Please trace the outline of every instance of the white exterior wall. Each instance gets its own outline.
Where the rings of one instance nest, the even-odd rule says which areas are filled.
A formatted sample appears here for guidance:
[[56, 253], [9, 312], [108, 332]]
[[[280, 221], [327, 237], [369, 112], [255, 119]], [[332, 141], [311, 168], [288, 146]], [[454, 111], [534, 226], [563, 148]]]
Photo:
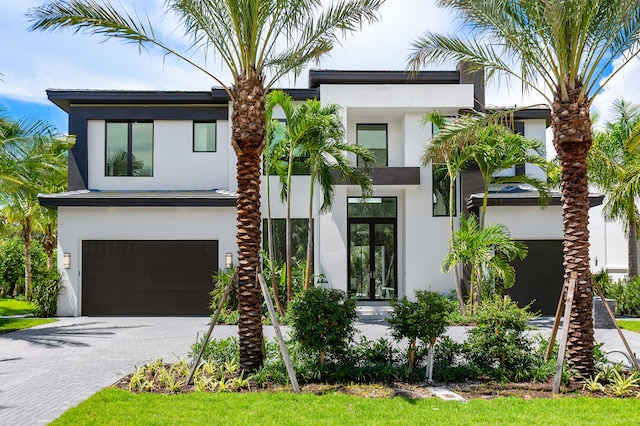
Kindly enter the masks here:
[[[58, 244], [58, 269], [62, 272], [63, 287], [58, 300], [58, 316], [79, 316], [82, 311], [81, 302], [82, 298], [81, 290], [82, 240], [219, 240], [218, 265], [224, 265], [226, 253], [232, 253], [235, 261], [237, 253], [235, 232], [235, 207], [115, 207], [109, 208], [87, 207], [59, 207], [58, 214], [59, 237]], [[63, 253], [69, 253], [71, 257], [71, 269], [63, 269]]]
[[[193, 152], [193, 122], [189, 120], [154, 120], [153, 125], [153, 177], [125, 177], [105, 176], [105, 120], [89, 120], [87, 128], [88, 134], [88, 187], [92, 190], [194, 190], [231, 189], [229, 184], [230, 168], [235, 172], [235, 154], [230, 146], [229, 121], [217, 121], [217, 152]], [[233, 155], [233, 161], [229, 160]]]
[[[422, 126], [421, 120], [426, 112], [436, 110], [446, 115], [455, 114], [460, 108], [473, 108], [473, 85], [322, 85], [321, 98], [324, 104], [335, 103], [341, 105], [344, 111], [348, 141], [356, 143], [356, 128], [359, 123], [388, 124], [388, 166], [393, 167], [419, 167], [422, 149], [431, 135], [431, 126]], [[445, 292], [454, 287], [451, 276], [440, 273], [440, 266], [446, 254], [449, 235], [449, 217], [432, 217], [432, 181], [430, 166], [420, 169], [420, 185], [384, 185], [374, 186], [373, 197], [397, 197], [397, 266], [398, 296], [413, 299], [415, 291], [419, 289]], [[337, 186], [333, 211], [319, 217], [320, 228], [317, 240], [318, 244], [320, 272], [325, 273], [330, 286], [347, 291], [348, 267], [348, 238], [347, 197], [360, 195], [359, 188], [352, 186]]]
[[628, 242], [624, 232], [624, 225], [619, 221], [606, 221], [602, 215], [602, 205], [591, 208], [589, 212], [590, 254], [590, 259], [591, 271], [595, 273], [599, 272], [603, 270], [607, 269], [615, 280], [625, 277], [628, 273]]
[[519, 240], [538, 240], [559, 239], [563, 238], [562, 212], [560, 206], [549, 206], [542, 209], [538, 206], [521, 207], [505, 206], [487, 206], [486, 224], [502, 223], [509, 228], [512, 238]]

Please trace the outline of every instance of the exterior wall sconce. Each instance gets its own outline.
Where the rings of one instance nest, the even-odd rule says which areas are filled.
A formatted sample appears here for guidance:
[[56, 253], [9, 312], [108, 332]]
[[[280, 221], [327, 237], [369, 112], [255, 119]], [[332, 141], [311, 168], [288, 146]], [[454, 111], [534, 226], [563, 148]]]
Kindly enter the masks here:
[[226, 253], [225, 258], [225, 267], [228, 271], [229, 268], [230, 270], [233, 265], [233, 258], [232, 253]]
[[64, 253], [63, 261], [63, 265], [64, 269], [70, 269], [71, 263], [71, 254], [69, 253]]

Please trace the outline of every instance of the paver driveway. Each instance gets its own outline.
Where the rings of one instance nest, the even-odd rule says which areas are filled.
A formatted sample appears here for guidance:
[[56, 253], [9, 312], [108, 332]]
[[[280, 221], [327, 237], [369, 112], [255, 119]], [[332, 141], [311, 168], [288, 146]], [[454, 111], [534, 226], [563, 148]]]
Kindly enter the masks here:
[[[47, 424], [104, 387], [111, 385], [138, 366], [143, 364], [155, 357], [160, 357], [169, 362], [186, 356], [190, 347], [207, 329], [207, 317], [141, 317], [95, 318], [81, 317], [77, 318], [61, 318], [57, 322], [30, 329], [0, 335], [0, 425], [22, 425]], [[235, 327], [216, 327], [213, 335], [220, 337], [235, 333]]]
[[[208, 330], [208, 317], [81, 317], [77, 318], [61, 318], [56, 322], [21, 331], [0, 335], [0, 426], [46, 424], [105, 387], [110, 386], [139, 366], [156, 357], [160, 357], [169, 362], [186, 357], [192, 344]], [[382, 321], [364, 324], [359, 322], [356, 328], [370, 339], [389, 337], [388, 330]], [[596, 329], [595, 341], [604, 342], [604, 349], [623, 348], [615, 330]], [[237, 334], [237, 326], [216, 326], [212, 337], [221, 338]], [[625, 332], [631, 347], [636, 353], [640, 353], [640, 333]], [[466, 327], [450, 327], [447, 333], [456, 340], [463, 340]], [[534, 322], [542, 333], [549, 334], [552, 319], [544, 318]], [[270, 339], [274, 336], [272, 327], [264, 327], [265, 337]]]

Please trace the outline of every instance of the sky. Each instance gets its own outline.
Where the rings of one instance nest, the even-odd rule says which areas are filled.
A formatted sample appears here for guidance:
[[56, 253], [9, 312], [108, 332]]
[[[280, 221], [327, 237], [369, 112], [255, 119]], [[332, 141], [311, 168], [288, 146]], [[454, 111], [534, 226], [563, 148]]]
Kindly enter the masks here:
[[[28, 32], [30, 24], [25, 14], [28, 9], [43, 4], [44, 0], [0, 0], [0, 38], [3, 42], [0, 51], [0, 102], [13, 117], [36, 116], [52, 123], [62, 132], [67, 132], [67, 115], [46, 99], [46, 89], [208, 90], [217, 83], [203, 73], [156, 49], [146, 51], [133, 44], [113, 39], [106, 40], [100, 36], [75, 33], [69, 30], [50, 32]], [[310, 64], [309, 68], [341, 70], [405, 70], [411, 43], [426, 30], [448, 34], [454, 34], [460, 27], [454, 16], [435, 6], [435, 0], [387, 0], [381, 8], [379, 22], [363, 28], [361, 32], [349, 35], [320, 64]], [[640, 83], [635, 76], [640, 75], [640, 60], [635, 60], [613, 78], [595, 100], [592, 109], [598, 111], [601, 123], [608, 120], [611, 102], [617, 98], [640, 103]], [[181, 30], [163, 8], [164, 0], [120, 0], [130, 10], [133, 4], [141, 17], [148, 13], [157, 34], [177, 48], [186, 46]], [[495, 106], [531, 105], [544, 102], [540, 96], [522, 96], [519, 83], [489, 82], [486, 97], [487, 104]], [[231, 83], [231, 78], [214, 56], [206, 58], [207, 69], [215, 74], [225, 83]], [[296, 79], [289, 77], [280, 81], [277, 87], [307, 87], [307, 70]], [[203, 55], [193, 52], [193, 58], [204, 64]], [[426, 69], [455, 69], [455, 64], [448, 65]]]

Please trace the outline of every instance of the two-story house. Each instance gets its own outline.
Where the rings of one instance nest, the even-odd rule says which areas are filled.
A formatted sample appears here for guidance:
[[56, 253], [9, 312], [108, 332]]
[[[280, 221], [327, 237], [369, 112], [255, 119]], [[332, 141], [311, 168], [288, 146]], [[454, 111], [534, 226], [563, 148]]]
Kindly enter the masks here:
[[[63, 287], [58, 304], [58, 315], [207, 315], [212, 272], [231, 264], [236, 257], [235, 154], [230, 145], [230, 101], [225, 91], [216, 89], [201, 92], [48, 90], [49, 99], [69, 114], [69, 133], [77, 136], [69, 157], [69, 192], [40, 195], [41, 205], [58, 209], [58, 265], [63, 274]], [[436, 110], [448, 116], [484, 105], [484, 83], [481, 77], [461, 71], [426, 71], [410, 78], [405, 72], [361, 71], [310, 71], [309, 88], [286, 90], [298, 101], [313, 98], [342, 106], [348, 140], [370, 148], [378, 160], [372, 172], [374, 196], [363, 200], [358, 187], [339, 182], [331, 212], [313, 215], [314, 273], [325, 275], [328, 285], [355, 294], [364, 310], [384, 307], [390, 297], [412, 297], [418, 288], [446, 292], [454, 288], [451, 276], [441, 274], [440, 265], [446, 253], [449, 229], [441, 182], [430, 166], [421, 167], [420, 154], [433, 129], [420, 123], [425, 112]], [[553, 311], [562, 283], [562, 222], [558, 194], [550, 206], [541, 211], [535, 191], [492, 192], [487, 221], [506, 223], [514, 237], [529, 243], [529, 258], [517, 265], [518, 275], [515, 293], [525, 302], [549, 294], [544, 310]], [[546, 109], [530, 109], [516, 113], [516, 127], [528, 137], [544, 139], [550, 112]], [[457, 183], [457, 210], [478, 209], [478, 179], [471, 170]], [[294, 176], [292, 218], [306, 221], [309, 176]], [[272, 190], [272, 217], [284, 219], [286, 210]], [[541, 173], [525, 165], [503, 173]], [[263, 215], [267, 211], [263, 181]]]

